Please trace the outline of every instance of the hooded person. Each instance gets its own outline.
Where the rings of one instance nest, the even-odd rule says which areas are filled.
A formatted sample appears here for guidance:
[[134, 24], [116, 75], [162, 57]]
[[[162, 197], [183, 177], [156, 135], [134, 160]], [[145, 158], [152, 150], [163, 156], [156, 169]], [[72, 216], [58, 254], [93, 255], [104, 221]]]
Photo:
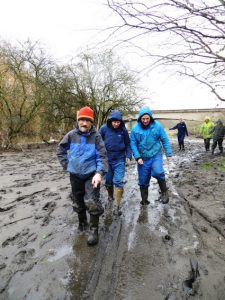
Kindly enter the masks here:
[[213, 143], [212, 146], [212, 153], [213, 155], [216, 148], [218, 143], [218, 145], [221, 155], [223, 152], [223, 141], [225, 134], [225, 127], [220, 119], [218, 119], [215, 126], [213, 127], [212, 132]]
[[68, 172], [70, 176], [70, 181], [72, 192], [73, 209], [78, 215], [79, 224], [78, 229], [80, 231], [84, 231], [88, 228], [87, 213], [89, 213], [90, 217], [90, 228], [87, 243], [90, 245], [94, 245], [98, 243], [98, 231], [99, 217], [103, 212], [104, 210], [100, 200], [100, 184], [104, 175], [107, 171], [107, 155], [104, 143], [101, 136], [93, 125], [94, 119], [94, 113], [92, 109], [86, 106], [80, 109], [77, 113], [77, 124], [76, 128], [68, 132], [59, 143], [57, 149], [57, 157], [64, 170]]
[[214, 125], [214, 124], [207, 115], [204, 120], [204, 123], [201, 125], [200, 130], [200, 134], [203, 138], [204, 140], [205, 150], [208, 151], [210, 150], [210, 141], [212, 137], [212, 132]]
[[102, 126], [99, 131], [103, 139], [107, 151], [108, 163], [109, 167], [108, 171], [105, 176], [105, 184], [108, 194], [108, 200], [111, 201], [115, 200], [114, 214], [121, 215], [120, 205], [124, 189], [124, 185], [125, 167], [126, 161], [130, 161], [132, 157], [132, 152], [130, 146], [130, 140], [129, 135], [124, 123], [121, 112], [117, 110], [112, 111], [107, 120], [107, 123]]
[[169, 203], [169, 198], [168, 189], [166, 183], [165, 174], [163, 166], [163, 160], [162, 149], [164, 149], [167, 159], [172, 156], [172, 149], [167, 135], [162, 125], [158, 121], [154, 120], [151, 109], [148, 107], [142, 107], [139, 112], [138, 117], [137, 123], [132, 127], [130, 137], [131, 143], [131, 147], [133, 155], [137, 162], [138, 176], [138, 183], [140, 187], [141, 197], [141, 204], [146, 205], [150, 203], [148, 200], [148, 190], [150, 183], [151, 176], [157, 179], [161, 192], [161, 200], [163, 204]]

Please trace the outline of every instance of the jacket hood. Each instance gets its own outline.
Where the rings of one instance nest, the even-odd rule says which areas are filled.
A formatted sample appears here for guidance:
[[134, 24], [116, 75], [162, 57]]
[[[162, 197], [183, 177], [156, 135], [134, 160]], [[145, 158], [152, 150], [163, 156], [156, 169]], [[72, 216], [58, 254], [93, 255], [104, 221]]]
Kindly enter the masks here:
[[223, 123], [221, 119], [219, 119], [215, 122], [218, 124], [223, 125]]
[[138, 115], [138, 122], [139, 122], [142, 116], [146, 114], [148, 114], [152, 119], [152, 112], [150, 108], [146, 106], [145, 106], [141, 108]]
[[107, 121], [107, 125], [110, 126], [113, 120], [117, 120], [121, 122], [121, 126], [124, 126], [124, 123], [122, 117], [122, 113], [120, 111], [116, 110], [115, 110], [111, 112], [109, 116]]
[[211, 120], [210, 117], [206, 116], [204, 119], [206, 122], [206, 120], [210, 121]]

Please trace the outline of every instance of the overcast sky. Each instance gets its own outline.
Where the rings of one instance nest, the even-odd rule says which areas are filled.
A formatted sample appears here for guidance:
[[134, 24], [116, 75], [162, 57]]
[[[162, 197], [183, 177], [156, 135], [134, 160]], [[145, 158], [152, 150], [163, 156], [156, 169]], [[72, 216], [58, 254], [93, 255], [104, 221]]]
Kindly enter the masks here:
[[[48, 52], [57, 59], [65, 62], [78, 53], [80, 49], [104, 39], [104, 31], [100, 30], [114, 24], [118, 24], [119, 20], [112, 13], [104, 4], [104, 0], [20, 0], [0, 0], [1, 15], [0, 16], [0, 39], [9, 41], [13, 43], [17, 41], [21, 42], [27, 40], [28, 38], [32, 41], [39, 41]], [[183, 78], [173, 77], [169, 74], [162, 72], [157, 72], [149, 74], [143, 74], [142, 79], [143, 85], [149, 92], [145, 92], [145, 96], [149, 99], [147, 103], [153, 109], [170, 109], [193, 108], [204, 108], [225, 107], [225, 103], [217, 100], [215, 98], [206, 87], [201, 86], [194, 81]], [[148, 64], [147, 57], [145, 61], [137, 56], [133, 56], [127, 53], [126, 58], [133, 69], [138, 69]], [[123, 48], [123, 58], [125, 52]]]

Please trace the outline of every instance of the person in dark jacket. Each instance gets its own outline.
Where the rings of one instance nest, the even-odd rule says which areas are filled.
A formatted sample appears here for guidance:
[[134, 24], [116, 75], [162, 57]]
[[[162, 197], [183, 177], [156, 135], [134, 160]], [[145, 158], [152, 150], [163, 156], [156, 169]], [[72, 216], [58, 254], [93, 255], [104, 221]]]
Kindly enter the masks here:
[[131, 143], [131, 147], [133, 155], [137, 162], [138, 174], [138, 183], [140, 187], [141, 197], [142, 198], [141, 203], [142, 205], [146, 205], [150, 203], [148, 200], [148, 189], [150, 182], [152, 176], [157, 179], [161, 192], [161, 200], [163, 204], [168, 203], [169, 199], [168, 189], [166, 184], [165, 175], [163, 164], [162, 147], [164, 150], [168, 161], [172, 155], [172, 151], [170, 143], [166, 133], [162, 125], [158, 121], [154, 120], [152, 113], [149, 107], [142, 107], [138, 114], [138, 118], [137, 122], [132, 128], [130, 136]]
[[115, 110], [110, 114], [106, 124], [105, 124], [100, 128], [99, 132], [101, 135], [105, 144], [107, 152], [109, 168], [106, 174], [105, 179], [105, 185], [108, 192], [108, 196], [109, 201], [115, 199], [115, 205], [114, 214], [121, 215], [120, 205], [123, 193], [125, 169], [126, 160], [131, 160], [132, 154], [130, 146], [130, 141], [128, 132], [122, 119], [122, 114], [119, 110]]
[[182, 118], [181, 118], [179, 123], [177, 124], [173, 127], [168, 130], [176, 130], [177, 128], [178, 132], [177, 134], [178, 140], [179, 150], [183, 150], [183, 151], [185, 150], [184, 145], [184, 141], [185, 135], [188, 136], [188, 133], [186, 125]]
[[88, 107], [82, 107], [77, 113], [77, 124], [76, 128], [67, 133], [60, 142], [57, 149], [57, 156], [62, 167], [70, 173], [70, 181], [72, 189], [73, 203], [73, 209], [78, 215], [79, 225], [78, 229], [82, 231], [86, 230], [88, 226], [86, 210], [90, 215], [90, 229], [87, 241], [89, 245], [94, 245], [98, 243], [98, 231], [99, 217], [104, 211], [103, 207], [100, 201], [100, 184], [104, 175], [107, 171], [107, 155], [104, 143], [100, 134], [98, 133], [93, 125], [94, 117], [94, 113], [92, 109]]
[[223, 154], [223, 141], [225, 134], [225, 126], [224, 126], [222, 121], [220, 119], [216, 122], [216, 126], [212, 129], [212, 136], [213, 140], [212, 149], [212, 153], [213, 155], [215, 150], [217, 146], [217, 143], [221, 154], [222, 152]]

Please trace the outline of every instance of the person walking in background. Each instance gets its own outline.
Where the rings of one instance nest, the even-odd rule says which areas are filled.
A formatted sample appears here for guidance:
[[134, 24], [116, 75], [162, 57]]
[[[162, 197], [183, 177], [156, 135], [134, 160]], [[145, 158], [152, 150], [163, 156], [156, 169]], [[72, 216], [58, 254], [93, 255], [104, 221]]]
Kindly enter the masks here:
[[98, 133], [93, 125], [94, 117], [94, 113], [92, 109], [88, 107], [82, 107], [77, 113], [77, 127], [66, 134], [58, 145], [57, 152], [57, 156], [62, 167], [70, 173], [70, 181], [72, 189], [73, 203], [73, 209], [78, 215], [79, 225], [78, 229], [82, 231], [86, 230], [88, 226], [86, 210], [90, 215], [90, 229], [87, 241], [89, 245], [94, 245], [98, 243], [98, 233], [99, 217], [104, 211], [103, 207], [100, 201], [100, 184], [102, 180], [102, 176], [107, 172], [107, 155], [104, 143], [100, 134]]
[[220, 119], [218, 119], [216, 123], [216, 126], [213, 127], [212, 132], [213, 143], [212, 146], [212, 153], [213, 155], [216, 148], [218, 143], [218, 145], [221, 155], [223, 152], [223, 141], [225, 134], [225, 127]]
[[102, 125], [99, 131], [103, 139], [107, 151], [108, 163], [109, 167], [108, 171], [105, 176], [105, 185], [108, 193], [108, 197], [109, 201], [115, 200], [114, 214], [121, 215], [120, 205], [123, 193], [126, 160], [130, 161], [132, 157], [132, 152], [130, 146], [130, 140], [128, 132], [122, 119], [122, 113], [117, 110], [111, 112], [108, 119], [106, 124]]
[[172, 156], [172, 151], [170, 143], [166, 133], [162, 125], [157, 121], [153, 119], [152, 112], [149, 107], [142, 107], [140, 111], [139, 111], [137, 123], [132, 127], [130, 137], [131, 143], [131, 147], [133, 155], [137, 162], [138, 174], [138, 183], [140, 187], [141, 197], [142, 198], [141, 203], [142, 205], [146, 205], [150, 203], [148, 200], [148, 190], [150, 182], [151, 176], [157, 179], [161, 192], [161, 200], [163, 204], [168, 203], [169, 199], [168, 189], [166, 183], [165, 177], [165, 173], [163, 167], [163, 161], [162, 148], [164, 149], [167, 159]]
[[173, 127], [168, 130], [176, 130], [177, 128], [178, 132], [177, 134], [178, 140], [179, 150], [183, 150], [183, 151], [185, 150], [184, 145], [184, 141], [185, 135], [188, 136], [188, 133], [186, 125], [182, 118], [181, 118], [179, 123], [177, 124]]
[[203, 138], [204, 140], [205, 150], [208, 151], [209, 151], [210, 147], [210, 141], [212, 137], [212, 130], [214, 126], [214, 124], [210, 119], [208, 116], [206, 116], [203, 124], [201, 125], [200, 130], [200, 134]]

